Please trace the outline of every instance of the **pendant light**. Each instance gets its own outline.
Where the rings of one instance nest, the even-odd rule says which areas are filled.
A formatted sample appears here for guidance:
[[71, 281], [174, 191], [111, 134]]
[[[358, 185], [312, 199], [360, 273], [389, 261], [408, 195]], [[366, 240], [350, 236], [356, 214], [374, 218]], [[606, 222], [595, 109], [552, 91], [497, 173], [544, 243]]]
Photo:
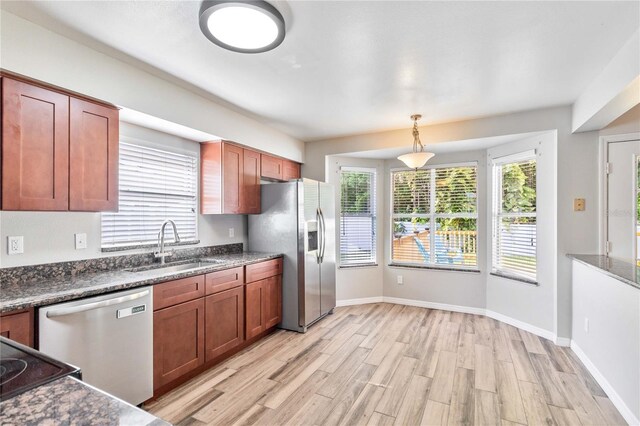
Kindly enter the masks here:
[[416, 122], [423, 117], [419, 114], [411, 115], [411, 119], [414, 121], [413, 130], [413, 135], [414, 139], [412, 152], [407, 154], [401, 155], [397, 158], [407, 165], [408, 168], [417, 169], [423, 167], [427, 162], [430, 159], [436, 154], [424, 151], [424, 147], [420, 140], [418, 127]]

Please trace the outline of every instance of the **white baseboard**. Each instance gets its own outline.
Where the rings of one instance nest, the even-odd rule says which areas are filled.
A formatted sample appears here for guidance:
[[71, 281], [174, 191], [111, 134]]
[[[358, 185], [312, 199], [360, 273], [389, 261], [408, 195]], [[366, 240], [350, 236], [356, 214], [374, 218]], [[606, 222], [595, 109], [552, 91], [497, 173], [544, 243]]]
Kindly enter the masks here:
[[555, 343], [557, 346], [570, 347], [571, 345], [571, 338], [561, 337], [556, 336]]
[[544, 338], [556, 342], [556, 335], [552, 332], [522, 321], [491, 310], [486, 310], [486, 316], [508, 324]]
[[592, 362], [581, 348], [577, 344], [575, 341], [571, 341], [571, 348], [607, 395], [616, 408], [621, 414], [625, 420], [630, 425], [640, 425], [640, 421], [617, 393], [613, 387], [604, 376]]
[[383, 296], [377, 297], [371, 297], [365, 298], [351, 299], [337, 300], [336, 305], [337, 307], [357, 305], [376, 303], [380, 303], [383, 302]]
[[390, 297], [383, 296], [383, 301], [387, 303], [412, 306], [457, 312], [467, 313], [479, 315], [485, 315], [485, 309], [483, 308], [470, 307], [464, 306], [439, 303], [422, 301], [418, 300]]

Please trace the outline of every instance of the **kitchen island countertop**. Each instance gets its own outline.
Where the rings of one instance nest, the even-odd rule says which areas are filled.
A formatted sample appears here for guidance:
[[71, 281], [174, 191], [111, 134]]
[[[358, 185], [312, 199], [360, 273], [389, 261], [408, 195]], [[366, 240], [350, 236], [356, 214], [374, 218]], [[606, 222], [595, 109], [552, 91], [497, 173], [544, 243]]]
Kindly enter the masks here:
[[139, 425], [162, 426], [170, 424], [136, 407], [103, 392], [87, 384], [72, 377], [67, 376], [37, 387], [7, 400], [0, 402], [0, 425], [38, 425], [45, 424], [60, 425]]
[[601, 255], [567, 254], [568, 257], [589, 267], [596, 269], [609, 276], [633, 287], [640, 289], [640, 267], [636, 266], [634, 263]]

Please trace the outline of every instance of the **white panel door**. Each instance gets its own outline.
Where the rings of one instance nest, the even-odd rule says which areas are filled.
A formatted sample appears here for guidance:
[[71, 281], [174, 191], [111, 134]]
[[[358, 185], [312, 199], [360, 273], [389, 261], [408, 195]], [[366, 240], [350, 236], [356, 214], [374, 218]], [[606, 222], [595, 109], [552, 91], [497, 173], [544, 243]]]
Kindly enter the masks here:
[[637, 172], [640, 155], [640, 141], [627, 141], [623, 142], [608, 143], [608, 157], [610, 165], [610, 172], [608, 176], [607, 197], [607, 239], [610, 244], [610, 256], [635, 262], [638, 255], [638, 240], [637, 236], [638, 230], [637, 210], [638, 184]]

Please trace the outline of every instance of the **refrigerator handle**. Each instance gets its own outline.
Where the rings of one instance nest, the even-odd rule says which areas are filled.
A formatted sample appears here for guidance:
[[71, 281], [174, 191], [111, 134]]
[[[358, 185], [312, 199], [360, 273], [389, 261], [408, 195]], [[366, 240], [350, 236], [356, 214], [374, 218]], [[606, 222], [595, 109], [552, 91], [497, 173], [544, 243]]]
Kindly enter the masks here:
[[326, 225], [324, 217], [324, 214], [321, 208], [319, 208], [320, 218], [322, 225], [322, 240], [320, 256], [320, 263], [322, 263], [324, 259], [325, 252], [326, 246]]
[[321, 212], [320, 208], [317, 208], [316, 213], [316, 221], [318, 225], [318, 248], [316, 251], [316, 259], [318, 264], [322, 263], [322, 250], [324, 238], [323, 232], [324, 233], [322, 220], [321, 217]]

